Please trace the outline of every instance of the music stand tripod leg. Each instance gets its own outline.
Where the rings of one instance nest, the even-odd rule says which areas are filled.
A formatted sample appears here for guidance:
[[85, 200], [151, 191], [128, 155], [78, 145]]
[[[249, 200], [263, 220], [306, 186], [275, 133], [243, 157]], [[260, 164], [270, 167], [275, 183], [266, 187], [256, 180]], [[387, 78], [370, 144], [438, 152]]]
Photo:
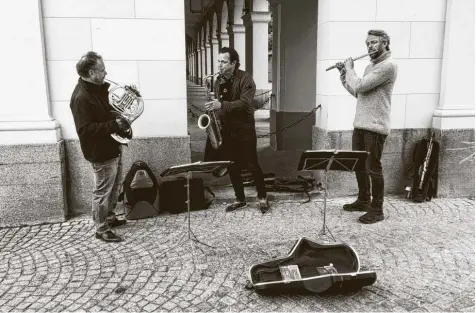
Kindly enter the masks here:
[[[331, 238], [332, 240], [336, 241], [332, 233], [326, 223], [326, 219], [327, 201], [327, 195], [328, 191], [327, 186], [327, 170], [324, 170], [325, 172], [324, 192], [324, 203], [323, 222], [322, 229], [319, 234], [320, 235], [325, 235]], [[330, 235], [330, 237], [326, 232], [326, 228]]]
[[[199, 240], [198, 239], [191, 229], [190, 220], [191, 220], [190, 213], [190, 208], [191, 204], [190, 197], [190, 186], [191, 172], [187, 172], [186, 176], [187, 186], [187, 199], [186, 204], [187, 202], [188, 218], [188, 236], [189, 240], [191, 240], [197, 243], [207, 246], [211, 248], [215, 248], [214, 247], [202, 242]], [[193, 238], [190, 236], [193, 235]]]

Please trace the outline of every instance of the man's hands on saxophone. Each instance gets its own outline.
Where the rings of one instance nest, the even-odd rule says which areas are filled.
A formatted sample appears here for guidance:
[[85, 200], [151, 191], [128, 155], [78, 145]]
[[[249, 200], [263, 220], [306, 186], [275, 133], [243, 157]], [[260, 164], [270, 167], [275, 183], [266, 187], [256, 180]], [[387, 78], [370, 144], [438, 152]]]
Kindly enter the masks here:
[[215, 99], [215, 100], [205, 103], [205, 109], [208, 111], [215, 111], [221, 109], [221, 102], [219, 100]]

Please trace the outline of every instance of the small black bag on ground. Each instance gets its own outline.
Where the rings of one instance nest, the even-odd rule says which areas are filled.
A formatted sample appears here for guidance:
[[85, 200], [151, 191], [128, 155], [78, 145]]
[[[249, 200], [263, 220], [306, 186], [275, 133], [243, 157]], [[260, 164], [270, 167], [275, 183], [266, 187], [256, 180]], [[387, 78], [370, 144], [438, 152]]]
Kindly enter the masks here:
[[140, 160], [133, 163], [129, 171], [125, 177], [122, 187], [122, 191], [117, 201], [123, 201], [125, 209], [125, 217], [128, 219], [137, 219], [153, 217], [158, 215], [159, 211], [155, 206], [155, 203], [157, 198], [159, 185], [156, 178], [151, 170], [145, 162]]
[[[184, 177], [178, 177], [177, 179], [161, 182], [159, 190], [159, 207], [167, 212], [175, 214], [186, 212], [188, 211], [187, 204], [187, 189], [186, 185], [187, 181]], [[192, 178], [190, 181], [190, 209], [191, 211], [207, 209], [213, 201], [216, 195], [211, 191], [209, 187], [205, 186], [202, 178]]]

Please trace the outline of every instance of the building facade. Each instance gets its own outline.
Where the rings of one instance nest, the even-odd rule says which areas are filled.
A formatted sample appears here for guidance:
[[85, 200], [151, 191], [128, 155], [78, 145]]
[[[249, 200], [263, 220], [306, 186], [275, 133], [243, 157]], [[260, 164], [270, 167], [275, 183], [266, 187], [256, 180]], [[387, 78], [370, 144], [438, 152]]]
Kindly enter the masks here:
[[[187, 131], [186, 79], [199, 84], [203, 77], [216, 71], [215, 59], [220, 47], [231, 46], [240, 52], [242, 68], [252, 73], [259, 91], [268, 89], [268, 22], [273, 19], [271, 130], [280, 129], [321, 105], [314, 116], [290, 130], [271, 137], [271, 147], [276, 150], [289, 151], [308, 149], [349, 149], [356, 102], [341, 86], [336, 71], [324, 71], [327, 67], [348, 57], [364, 54], [366, 33], [371, 28], [384, 28], [391, 37], [391, 51], [399, 70], [392, 100], [392, 132], [387, 141], [383, 159], [388, 193], [402, 192], [403, 176], [416, 140], [435, 132], [442, 147], [439, 168], [439, 196], [474, 196], [474, 157], [461, 163], [466, 154], [474, 153], [474, 0], [240, 0], [198, 0], [203, 6], [204, 14], [190, 14], [190, 0], [20, 0], [1, 3], [0, 33], [7, 48], [2, 50], [5, 68], [1, 84], [3, 98], [0, 116], [0, 169], [4, 178], [0, 185], [0, 226], [25, 223], [35, 220], [58, 221], [72, 215], [89, 212], [93, 176], [89, 165], [82, 155], [69, 106], [70, 97], [78, 78], [74, 65], [85, 52], [93, 49], [104, 57], [109, 79], [121, 84], [137, 84], [145, 101], [145, 112], [133, 125], [135, 139], [124, 150], [124, 171], [137, 159], [145, 160], [157, 175], [168, 166], [190, 162], [190, 141]], [[353, 175], [334, 175], [331, 183], [337, 189], [355, 185]], [[356, 60], [356, 71], [361, 74], [369, 59]], [[473, 142], [472, 150], [457, 150], [465, 147], [464, 142]]]

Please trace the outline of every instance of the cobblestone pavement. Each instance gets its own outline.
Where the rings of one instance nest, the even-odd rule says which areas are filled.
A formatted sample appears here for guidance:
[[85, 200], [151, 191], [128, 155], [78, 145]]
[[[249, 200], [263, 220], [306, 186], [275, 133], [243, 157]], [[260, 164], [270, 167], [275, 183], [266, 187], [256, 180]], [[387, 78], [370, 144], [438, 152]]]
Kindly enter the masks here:
[[337, 239], [351, 245], [359, 254], [362, 270], [374, 270], [377, 274], [377, 282], [359, 291], [341, 295], [287, 295], [268, 297], [259, 295], [245, 288], [249, 266], [277, 257], [285, 256], [298, 237], [306, 237], [319, 242], [329, 242], [328, 238], [318, 234], [322, 226], [322, 197], [315, 197], [311, 203], [301, 204], [296, 201], [275, 201], [269, 214], [262, 215], [253, 204], [244, 210], [231, 213], [224, 213], [223, 203], [217, 203], [208, 210], [191, 213], [191, 228], [198, 238], [216, 249], [192, 243], [187, 238], [187, 214], [164, 215], [154, 218], [131, 221], [116, 230], [126, 241], [119, 243], [105, 243], [95, 239], [91, 218], [87, 216], [76, 218], [63, 223], [0, 229], [0, 311], [56, 312], [61, 311], [139, 311], [143, 312], [160, 311], [288, 311], [474, 311], [474, 237], [474, 200], [462, 199], [434, 199], [429, 203], [417, 204], [395, 197], [388, 197], [385, 204], [386, 220], [372, 225], [362, 225], [356, 221], [360, 213], [343, 212], [341, 205], [353, 198], [334, 198], [328, 201], [327, 220], [329, 228]]

